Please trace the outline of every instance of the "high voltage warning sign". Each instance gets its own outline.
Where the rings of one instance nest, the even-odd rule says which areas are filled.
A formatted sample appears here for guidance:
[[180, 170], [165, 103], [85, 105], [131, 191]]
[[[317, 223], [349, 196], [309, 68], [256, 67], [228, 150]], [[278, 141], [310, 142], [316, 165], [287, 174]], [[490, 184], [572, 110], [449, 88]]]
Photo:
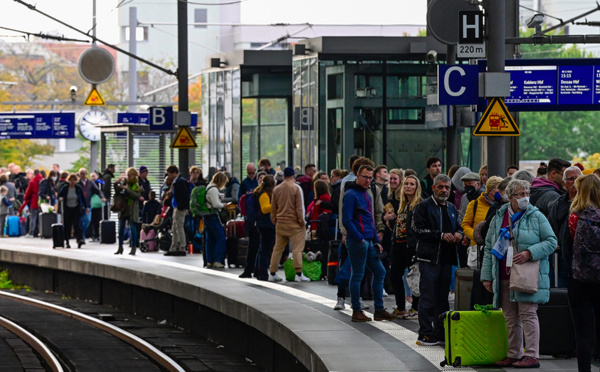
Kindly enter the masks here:
[[521, 133], [515, 122], [504, 103], [503, 98], [495, 97], [489, 102], [488, 106], [472, 134], [476, 136], [519, 136]]
[[84, 103], [84, 105], [89, 106], [103, 106], [106, 104], [96, 88], [94, 86], [92, 90], [90, 93]]
[[170, 148], [175, 149], [185, 149], [196, 148], [198, 147], [193, 135], [190, 130], [188, 126], [181, 126], [170, 146]]

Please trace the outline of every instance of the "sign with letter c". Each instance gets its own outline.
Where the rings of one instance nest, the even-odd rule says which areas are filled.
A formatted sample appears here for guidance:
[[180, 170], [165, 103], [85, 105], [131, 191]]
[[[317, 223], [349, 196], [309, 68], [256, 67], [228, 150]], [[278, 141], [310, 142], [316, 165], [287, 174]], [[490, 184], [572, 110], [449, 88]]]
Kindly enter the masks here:
[[438, 105], [473, 105], [478, 103], [478, 79], [479, 67], [474, 65], [438, 65]]

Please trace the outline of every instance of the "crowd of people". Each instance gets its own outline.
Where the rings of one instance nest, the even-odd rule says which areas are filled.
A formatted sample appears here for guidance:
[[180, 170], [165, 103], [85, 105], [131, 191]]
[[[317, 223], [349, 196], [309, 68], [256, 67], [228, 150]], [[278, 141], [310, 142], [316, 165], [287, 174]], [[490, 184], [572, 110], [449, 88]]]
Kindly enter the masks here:
[[[410, 319], [418, 317], [419, 327], [417, 344], [425, 347], [444, 343], [444, 325], [439, 316], [448, 310], [455, 269], [462, 267], [480, 267], [482, 284], [493, 296], [493, 305], [504, 310], [508, 332], [508, 357], [497, 365], [530, 368], [539, 367], [539, 324], [536, 308], [549, 300], [550, 287], [567, 287], [576, 336], [579, 371], [589, 371], [595, 327], [600, 327], [600, 258], [597, 240], [600, 236], [600, 170], [584, 170], [582, 166], [557, 158], [541, 163], [536, 175], [511, 165], [503, 175], [489, 175], [486, 165], [474, 172], [467, 167], [451, 166], [445, 175], [441, 158], [430, 157], [425, 164], [427, 174], [421, 181], [413, 169], [388, 169], [364, 157], [354, 155], [349, 158], [349, 170], [333, 169], [329, 174], [318, 170], [314, 164], [306, 164], [303, 171], [289, 167], [275, 172], [268, 158], [246, 165], [246, 177], [240, 181], [223, 169], [205, 181], [200, 168], [192, 166], [186, 180], [175, 165], [168, 166], [163, 185], [152, 191], [146, 167], [128, 168], [117, 178], [115, 165], [111, 164], [101, 173], [81, 169], [76, 173], [62, 172], [56, 163], [50, 172], [39, 170], [23, 170], [15, 163], [0, 169], [0, 225], [4, 225], [7, 216], [28, 211], [28, 236], [37, 236], [39, 212], [49, 207], [64, 214], [67, 248], [72, 230], [79, 248], [89, 239], [100, 240], [99, 222], [110, 217], [110, 210], [118, 212], [118, 254], [122, 254], [124, 242], [128, 239], [132, 256], [140, 244], [140, 229], [146, 226], [162, 226], [168, 221], [172, 237], [165, 256], [185, 256], [197, 233], [202, 232], [206, 268], [224, 269], [226, 257], [225, 212], [238, 209], [244, 217], [244, 231], [249, 240], [245, 268], [240, 277], [275, 282], [283, 282], [278, 270], [290, 251], [296, 275], [294, 281], [310, 281], [301, 270], [306, 239], [339, 240], [338, 288], [336, 310], [345, 309], [346, 295], [350, 295], [353, 322], [372, 321], [362, 310], [368, 307], [362, 299], [374, 299], [374, 320]], [[395, 294], [396, 307], [390, 314], [384, 307], [382, 297]], [[420, 277], [417, 288], [407, 286], [407, 273], [417, 271]], [[518, 268], [534, 264], [535, 277], [521, 277]], [[535, 289], [520, 287], [524, 283]], [[552, 256], [560, 251], [559, 260]]]

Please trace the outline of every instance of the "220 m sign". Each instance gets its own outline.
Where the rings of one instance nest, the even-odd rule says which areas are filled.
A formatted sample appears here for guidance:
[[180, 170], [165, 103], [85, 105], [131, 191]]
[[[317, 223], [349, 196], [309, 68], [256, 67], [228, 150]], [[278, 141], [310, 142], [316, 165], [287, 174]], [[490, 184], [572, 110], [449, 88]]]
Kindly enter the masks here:
[[485, 42], [480, 44], [457, 44], [457, 58], [485, 58]]

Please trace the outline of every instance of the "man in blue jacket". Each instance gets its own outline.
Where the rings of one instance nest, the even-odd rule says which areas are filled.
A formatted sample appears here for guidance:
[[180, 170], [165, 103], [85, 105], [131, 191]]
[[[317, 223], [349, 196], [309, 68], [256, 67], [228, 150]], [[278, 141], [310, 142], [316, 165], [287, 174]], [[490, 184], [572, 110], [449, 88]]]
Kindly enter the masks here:
[[168, 177], [172, 180], [173, 196], [172, 200], [173, 214], [172, 230], [173, 234], [172, 243], [168, 252], [163, 255], [168, 256], [185, 256], [186, 254], [187, 240], [184, 227], [185, 217], [187, 215], [190, 203], [190, 198], [189, 185], [188, 181], [179, 174], [179, 170], [177, 166], [171, 165], [166, 170]]
[[383, 251], [379, 240], [372, 212], [372, 201], [367, 191], [373, 178], [373, 168], [369, 165], [363, 165], [358, 169], [356, 182], [347, 184], [343, 199], [342, 214], [342, 220], [347, 232], [345, 242], [348, 252], [352, 269], [350, 281], [350, 291], [353, 313], [352, 322], [367, 322], [373, 320], [362, 312], [360, 301], [360, 287], [367, 264], [373, 274], [372, 289], [375, 308], [374, 319], [378, 321], [395, 319], [392, 315], [386, 311], [383, 305], [383, 287], [385, 276], [385, 269], [377, 255]]
[[457, 210], [453, 203], [447, 202], [451, 188], [451, 180], [448, 176], [441, 174], [433, 179], [433, 195], [417, 205], [414, 210], [412, 224], [413, 231], [418, 240], [416, 251], [416, 255], [419, 262], [420, 280], [419, 327], [417, 344], [423, 346], [434, 346], [444, 341], [444, 332], [443, 323], [438, 316], [449, 310], [448, 296], [451, 280], [452, 266], [457, 264], [456, 245], [462, 241], [467, 239], [461, 231]]

